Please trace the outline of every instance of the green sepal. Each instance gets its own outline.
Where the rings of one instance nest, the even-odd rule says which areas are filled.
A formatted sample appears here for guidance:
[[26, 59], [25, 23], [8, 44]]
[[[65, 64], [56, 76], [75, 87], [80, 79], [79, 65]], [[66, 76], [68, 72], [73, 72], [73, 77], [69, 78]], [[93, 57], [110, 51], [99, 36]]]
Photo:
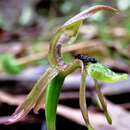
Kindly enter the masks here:
[[116, 73], [111, 70], [107, 67], [99, 63], [94, 63], [96, 64], [90, 64], [87, 66], [88, 74], [93, 78], [100, 81], [110, 83], [114, 83], [119, 81], [128, 79], [128, 75], [126, 74], [122, 74]]

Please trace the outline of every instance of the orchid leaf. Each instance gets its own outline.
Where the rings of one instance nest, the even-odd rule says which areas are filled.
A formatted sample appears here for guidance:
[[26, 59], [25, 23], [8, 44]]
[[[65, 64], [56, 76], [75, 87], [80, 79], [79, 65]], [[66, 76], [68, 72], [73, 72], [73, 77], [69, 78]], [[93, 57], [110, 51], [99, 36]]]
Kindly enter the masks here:
[[94, 63], [96, 64], [91, 64], [87, 66], [88, 74], [93, 78], [97, 80], [109, 83], [114, 83], [119, 81], [128, 79], [128, 75], [126, 74], [122, 74], [116, 73], [111, 70], [107, 67], [99, 63]]
[[28, 114], [31, 109], [35, 106], [36, 108], [35, 104], [39, 105], [36, 103], [41, 101], [39, 101], [39, 95], [43, 94], [43, 93], [45, 90], [48, 84], [48, 82], [52, 80], [59, 72], [57, 69], [53, 68], [49, 68], [41, 77], [34, 86], [30, 93], [29, 94], [24, 102], [19, 106], [18, 107], [15, 112], [14, 112], [12, 116], [11, 116], [7, 119], [6, 119], [4, 123], [4, 120], [1, 120], [0, 123], [11, 124], [16, 122], [20, 120]]

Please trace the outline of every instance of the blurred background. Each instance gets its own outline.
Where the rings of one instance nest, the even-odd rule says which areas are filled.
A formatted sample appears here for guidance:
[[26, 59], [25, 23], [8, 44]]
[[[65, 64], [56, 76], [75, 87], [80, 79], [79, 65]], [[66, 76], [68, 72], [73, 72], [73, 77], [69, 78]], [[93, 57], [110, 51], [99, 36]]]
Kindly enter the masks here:
[[[65, 52], [63, 56], [66, 63], [70, 63], [73, 59], [73, 53], [78, 53], [95, 57], [97, 60], [106, 65], [114, 71], [121, 73], [126, 73], [130, 74], [130, 0], [0, 0], [0, 117], [11, 115], [19, 104], [25, 99], [25, 97], [30, 91], [34, 84], [41, 74], [45, 72], [49, 65], [47, 59], [48, 50], [51, 39], [52, 39], [56, 29], [60, 26], [67, 20], [76, 14], [94, 5], [98, 5], [100, 4], [112, 6], [120, 10], [119, 14], [114, 14], [110, 12], [99, 12], [85, 21], [83, 26], [80, 28], [78, 37], [74, 44], [63, 47]], [[130, 130], [130, 123], [129, 125], [130, 117], [130, 79], [113, 84], [100, 83], [102, 87], [102, 90], [107, 100], [110, 113], [113, 119], [113, 126], [108, 125], [103, 115], [102, 111], [98, 108], [97, 103], [94, 97], [95, 91], [92, 79], [87, 76], [87, 88], [86, 92], [87, 98], [87, 103], [90, 114], [90, 118], [95, 130]], [[57, 130], [63, 130], [67, 129], [72, 130], [81, 130], [86, 129], [79, 109], [78, 95], [79, 95], [80, 72], [77, 72], [67, 77], [60, 98], [59, 102], [63, 106], [59, 106], [57, 120]], [[44, 110], [40, 110], [38, 114], [34, 114], [32, 110], [27, 117], [21, 121], [15, 124], [7, 126], [5, 125], [0, 125], [0, 130], [29, 130], [27, 129], [36, 130], [46, 130]]]

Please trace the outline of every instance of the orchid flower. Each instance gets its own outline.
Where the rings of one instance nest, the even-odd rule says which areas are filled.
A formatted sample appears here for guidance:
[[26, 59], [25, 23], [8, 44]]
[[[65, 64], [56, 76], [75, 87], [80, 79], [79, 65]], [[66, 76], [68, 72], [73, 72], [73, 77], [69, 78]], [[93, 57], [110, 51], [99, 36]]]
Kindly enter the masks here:
[[114, 83], [128, 78], [128, 74], [120, 74], [113, 72], [107, 67], [97, 62], [97, 61], [93, 62], [90, 60], [86, 60], [82, 58], [76, 58], [71, 62], [73, 63], [65, 64], [63, 59], [62, 56], [61, 47], [66, 43], [73, 43], [76, 38], [77, 37], [80, 26], [82, 25], [84, 20], [96, 13], [96, 12], [104, 10], [109, 11], [118, 12], [117, 10], [109, 6], [99, 5], [97, 5], [85, 10], [82, 12], [76, 15], [63, 24], [62, 26], [58, 28], [51, 42], [50, 47], [48, 54], [48, 58], [50, 65], [50, 66], [46, 71], [36, 83], [31, 91], [23, 103], [19, 106], [18, 107], [12, 115], [7, 118], [0, 119], [0, 123], [7, 124], [11, 124], [19, 121], [29, 113], [31, 109], [34, 109], [34, 112], [37, 112], [40, 108], [44, 108], [45, 106], [45, 113], [47, 126], [48, 130], [56, 130], [56, 111], [60, 92], [65, 79], [67, 76], [76, 70], [79, 69], [81, 70], [81, 78], [79, 100], [81, 110], [86, 126], [89, 130], [93, 130], [93, 129], [89, 120], [88, 112], [86, 104], [85, 88], [86, 86], [86, 77], [87, 75], [91, 76], [94, 80], [97, 95], [101, 104], [101, 106], [108, 121], [111, 125], [112, 121], [111, 118], [107, 109], [107, 105], [106, 104], [102, 92], [101, 94], [101, 89], [98, 83], [98, 81]]

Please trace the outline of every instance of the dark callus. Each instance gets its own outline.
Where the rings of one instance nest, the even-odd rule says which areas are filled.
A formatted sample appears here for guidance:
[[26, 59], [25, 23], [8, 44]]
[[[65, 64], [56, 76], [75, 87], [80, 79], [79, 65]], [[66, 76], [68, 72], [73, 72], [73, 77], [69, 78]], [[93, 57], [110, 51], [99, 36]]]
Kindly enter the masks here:
[[75, 57], [75, 59], [79, 59], [79, 60], [83, 61], [83, 63], [87, 64], [87, 63], [91, 62], [89, 63], [97, 63], [97, 60], [93, 57], [91, 57], [79, 54], [77, 54], [73, 57]]

